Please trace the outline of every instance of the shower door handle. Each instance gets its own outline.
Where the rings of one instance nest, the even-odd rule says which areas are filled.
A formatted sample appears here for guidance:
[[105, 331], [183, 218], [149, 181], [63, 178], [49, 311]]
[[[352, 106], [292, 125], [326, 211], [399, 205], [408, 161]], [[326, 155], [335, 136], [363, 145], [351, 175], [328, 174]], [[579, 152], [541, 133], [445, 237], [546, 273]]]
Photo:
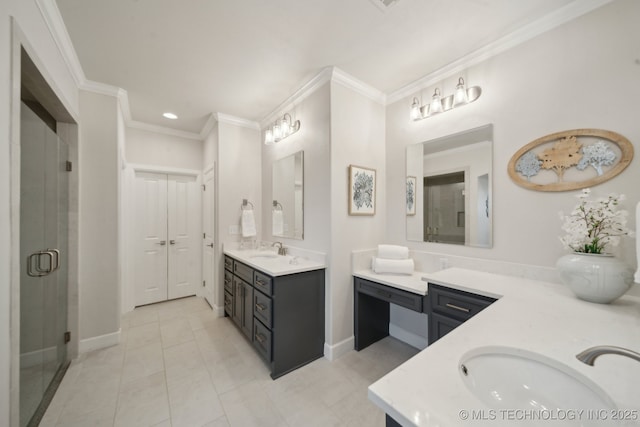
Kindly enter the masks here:
[[60, 266], [60, 251], [57, 249], [47, 249], [46, 253], [47, 252], [51, 252], [54, 256], [55, 254], [55, 265], [51, 267], [50, 273], [58, 270]]
[[[33, 253], [27, 257], [27, 272], [28, 276], [33, 277], [41, 277], [45, 276], [49, 274], [53, 271], [54, 261], [54, 253], [48, 250], [46, 251], [39, 251]], [[45, 255], [49, 258], [48, 263], [48, 268], [43, 268], [42, 260]]]

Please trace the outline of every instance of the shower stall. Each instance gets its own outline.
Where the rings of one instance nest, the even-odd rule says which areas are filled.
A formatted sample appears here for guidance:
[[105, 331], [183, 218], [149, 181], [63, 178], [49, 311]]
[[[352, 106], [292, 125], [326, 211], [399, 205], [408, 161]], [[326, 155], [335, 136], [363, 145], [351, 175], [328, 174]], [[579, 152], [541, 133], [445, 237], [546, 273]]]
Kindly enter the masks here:
[[69, 340], [67, 329], [69, 182], [68, 146], [56, 135], [56, 121], [37, 102], [23, 99], [21, 107], [20, 146], [20, 281], [19, 388], [19, 426], [37, 425], [68, 365], [66, 344]]

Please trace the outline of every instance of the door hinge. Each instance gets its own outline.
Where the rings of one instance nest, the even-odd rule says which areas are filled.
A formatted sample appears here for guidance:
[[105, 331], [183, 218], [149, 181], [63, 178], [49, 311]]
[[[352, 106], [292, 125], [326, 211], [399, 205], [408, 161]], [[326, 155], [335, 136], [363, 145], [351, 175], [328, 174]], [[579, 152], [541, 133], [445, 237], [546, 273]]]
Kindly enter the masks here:
[[70, 161], [66, 161], [65, 171], [66, 170], [68, 172], [72, 171], [72, 162]]
[[203, 233], [203, 239], [206, 239], [206, 233]]
[[70, 342], [71, 338], [71, 333], [72, 332], [68, 331], [64, 333], [64, 342], [65, 344], [69, 342]]
[[202, 190], [205, 191], [206, 191], [206, 185], [202, 184]]
[[206, 284], [206, 281], [203, 280], [202, 285], [204, 288]]

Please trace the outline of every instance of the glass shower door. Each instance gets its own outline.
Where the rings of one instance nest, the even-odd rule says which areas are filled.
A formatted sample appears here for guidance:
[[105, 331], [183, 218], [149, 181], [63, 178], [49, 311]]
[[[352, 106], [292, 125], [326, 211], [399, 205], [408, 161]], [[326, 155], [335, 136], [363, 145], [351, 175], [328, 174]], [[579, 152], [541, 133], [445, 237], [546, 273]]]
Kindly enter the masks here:
[[58, 371], [66, 362], [65, 336], [67, 316], [67, 251], [68, 191], [66, 171], [67, 148], [56, 135], [30, 108], [23, 104], [21, 111], [21, 183], [20, 228], [21, 275], [20, 288], [20, 426], [28, 425], [40, 408], [46, 392]]

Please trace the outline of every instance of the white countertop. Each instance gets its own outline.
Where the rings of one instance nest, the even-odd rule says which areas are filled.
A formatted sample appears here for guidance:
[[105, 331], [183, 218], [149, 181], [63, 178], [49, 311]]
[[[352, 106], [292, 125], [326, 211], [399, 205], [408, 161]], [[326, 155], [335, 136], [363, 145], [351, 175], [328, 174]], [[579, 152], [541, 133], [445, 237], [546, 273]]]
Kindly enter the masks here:
[[421, 279], [427, 274], [415, 272], [411, 275], [387, 274], [380, 274], [376, 273], [371, 270], [360, 270], [353, 273], [354, 276], [390, 286], [424, 296], [427, 294], [427, 282]]
[[[551, 283], [454, 268], [429, 274], [416, 273], [436, 283], [492, 297], [500, 297], [496, 302], [370, 386], [369, 397], [375, 404], [401, 424], [407, 426], [458, 426], [481, 425], [492, 426], [513, 425], [513, 421], [499, 419], [481, 422], [461, 419], [461, 411], [485, 410], [489, 409], [468, 391], [459, 374], [459, 363], [462, 356], [474, 348], [492, 345], [520, 348], [552, 358], [591, 379], [607, 393], [621, 410], [629, 410], [636, 419], [619, 424], [640, 426], [640, 363], [631, 359], [615, 355], [600, 356], [592, 368], [574, 358], [580, 352], [595, 345], [616, 345], [640, 352], [640, 298], [626, 295], [609, 305], [594, 304], [577, 299], [565, 286]], [[397, 287], [405, 289], [407, 280], [413, 283], [413, 278], [399, 278]], [[533, 425], [561, 426], [562, 422], [553, 420]], [[393, 286], [394, 276], [385, 276], [387, 281], [380, 281]], [[603, 422], [599, 425], [618, 425]]]
[[[270, 250], [259, 250], [229, 249], [225, 248], [223, 253], [230, 256], [247, 265], [274, 277], [315, 270], [327, 268], [325, 263], [302, 256], [287, 255], [283, 256], [278, 255], [272, 256], [273, 252]], [[269, 257], [261, 256], [262, 255], [269, 255]]]

